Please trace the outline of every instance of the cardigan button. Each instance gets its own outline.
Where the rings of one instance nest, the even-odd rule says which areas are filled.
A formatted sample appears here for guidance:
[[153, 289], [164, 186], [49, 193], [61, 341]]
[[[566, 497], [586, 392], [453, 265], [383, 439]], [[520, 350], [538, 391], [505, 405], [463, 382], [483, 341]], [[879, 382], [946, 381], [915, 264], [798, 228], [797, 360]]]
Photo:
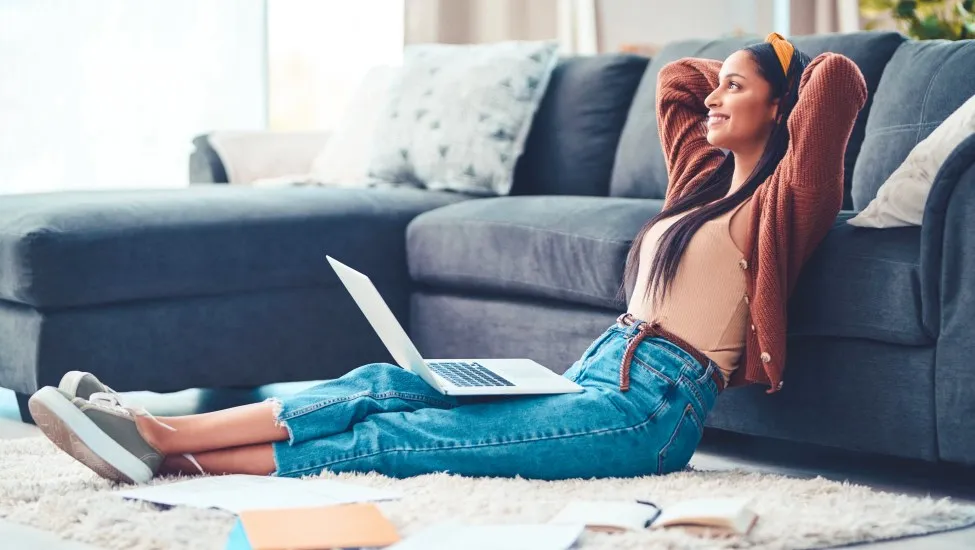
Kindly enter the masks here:
[[768, 352], [762, 352], [760, 356], [762, 362], [764, 363], [768, 363], [772, 360]]
[[743, 297], [745, 303], [748, 304], [749, 304], [749, 298], [747, 294]]
[[738, 263], [740, 268], [743, 270], [746, 270], [748, 266], [746, 259], [742, 258], [741, 258]]
[[753, 324], [751, 325], [750, 326], [750, 330], [753, 332], [755, 332], [756, 329], [754, 324]]

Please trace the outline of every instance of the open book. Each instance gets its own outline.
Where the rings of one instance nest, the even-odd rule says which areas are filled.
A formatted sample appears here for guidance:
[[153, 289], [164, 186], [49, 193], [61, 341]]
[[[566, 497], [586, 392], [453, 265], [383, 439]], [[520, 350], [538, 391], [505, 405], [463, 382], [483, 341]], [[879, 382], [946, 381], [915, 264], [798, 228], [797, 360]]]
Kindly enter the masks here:
[[652, 528], [657, 528], [677, 526], [695, 526], [721, 529], [743, 535], [748, 533], [757, 521], [758, 515], [747, 505], [748, 499], [740, 498], [706, 498], [680, 502], [666, 507], [651, 525]]
[[690, 500], [672, 504], [662, 510], [651, 503], [639, 501], [572, 501], [553, 518], [549, 523], [574, 523], [583, 524], [591, 530], [610, 531], [639, 530], [649, 528], [684, 527], [706, 528], [743, 535], [748, 533], [757, 520], [757, 514], [747, 506], [748, 499], [738, 498], [707, 498]]

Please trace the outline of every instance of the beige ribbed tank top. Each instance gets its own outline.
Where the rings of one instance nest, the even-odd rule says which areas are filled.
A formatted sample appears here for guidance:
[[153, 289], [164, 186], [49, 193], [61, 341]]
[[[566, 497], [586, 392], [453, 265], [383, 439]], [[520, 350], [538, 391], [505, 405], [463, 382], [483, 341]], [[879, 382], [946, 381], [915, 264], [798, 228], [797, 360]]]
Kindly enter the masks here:
[[739, 365], [745, 345], [749, 316], [747, 293], [746, 272], [739, 266], [743, 255], [732, 238], [730, 222], [735, 213], [750, 201], [746, 200], [728, 212], [703, 224], [692, 237], [680, 261], [676, 276], [661, 304], [655, 309], [646, 288], [651, 263], [661, 236], [670, 227], [689, 212], [684, 213], [659, 221], [649, 229], [641, 245], [638, 277], [627, 311], [639, 319], [659, 322], [662, 327], [691, 344], [715, 362], [727, 379]]

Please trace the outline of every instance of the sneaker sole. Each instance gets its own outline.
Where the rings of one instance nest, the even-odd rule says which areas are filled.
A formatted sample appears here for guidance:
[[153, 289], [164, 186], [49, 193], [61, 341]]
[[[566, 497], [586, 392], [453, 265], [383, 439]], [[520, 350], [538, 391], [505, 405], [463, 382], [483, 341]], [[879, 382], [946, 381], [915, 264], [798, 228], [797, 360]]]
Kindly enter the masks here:
[[153, 479], [153, 472], [139, 458], [126, 450], [103, 431], [69, 400], [55, 388], [45, 386], [31, 397], [28, 403], [29, 410], [37, 426], [55, 445], [102, 477], [114, 481], [127, 483], [144, 484]]

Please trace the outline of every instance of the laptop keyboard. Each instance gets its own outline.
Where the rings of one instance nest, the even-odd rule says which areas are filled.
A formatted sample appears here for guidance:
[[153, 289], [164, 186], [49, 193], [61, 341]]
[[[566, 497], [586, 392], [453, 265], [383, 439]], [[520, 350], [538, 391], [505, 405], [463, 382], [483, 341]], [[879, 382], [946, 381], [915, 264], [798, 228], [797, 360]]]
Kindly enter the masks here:
[[513, 386], [513, 384], [497, 374], [476, 362], [427, 362], [428, 367], [435, 373], [459, 387], [474, 387], [485, 386], [489, 387], [508, 386]]

